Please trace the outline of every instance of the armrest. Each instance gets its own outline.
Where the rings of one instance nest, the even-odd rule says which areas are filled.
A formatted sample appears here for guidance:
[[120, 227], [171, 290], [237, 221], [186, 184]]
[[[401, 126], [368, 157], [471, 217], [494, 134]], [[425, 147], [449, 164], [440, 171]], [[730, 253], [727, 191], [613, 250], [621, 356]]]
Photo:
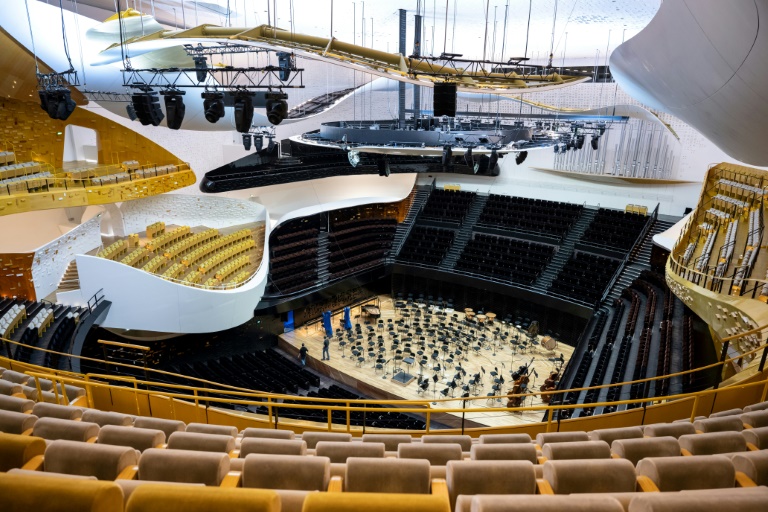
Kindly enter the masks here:
[[38, 471], [42, 471], [44, 460], [44, 455], [38, 455], [33, 457], [24, 464], [20, 469], [27, 470]]
[[33, 429], [34, 428], [29, 428], [21, 433], [21, 435], [26, 436], [31, 436]]
[[744, 429], [750, 429], [754, 428], [752, 426], [745, 423], [742, 424]]
[[621, 459], [622, 457], [614, 453], [611, 453], [611, 458], [614, 459]]
[[543, 465], [548, 460], [546, 457], [542, 456], [538, 457], [537, 458], [537, 462], [539, 465]]
[[748, 451], [759, 451], [760, 449], [755, 445], [751, 443], [747, 442], [746, 444], [747, 444]]
[[235, 449], [231, 451], [228, 454], [231, 459], [235, 459], [239, 458], [240, 452], [240, 450], [239, 449]]
[[330, 480], [327, 491], [330, 492], [337, 492], [339, 493], [343, 491], [343, 480], [341, 476], [333, 476]]
[[118, 474], [116, 480], [135, 480], [138, 472], [138, 465], [133, 465], [125, 468]]
[[659, 492], [659, 490], [655, 483], [648, 477], [643, 475], [636, 476], [636, 485], [638, 489], [642, 492]]
[[736, 487], [757, 487], [756, 483], [748, 477], [745, 473], [738, 471], [735, 472]]
[[155, 447], [155, 448], [162, 449], [167, 449], [167, 443], [163, 443], [156, 446]]
[[447, 501], [449, 498], [449, 494], [448, 492], [446, 480], [441, 478], [435, 478], [431, 480], [431, 494], [434, 496], [439, 496], [444, 497]]
[[99, 437], [95, 436], [90, 438], [85, 442], [90, 443], [96, 443], [98, 438]]
[[240, 486], [241, 472], [237, 471], [229, 471], [225, 477], [221, 480], [220, 487], [229, 488], [235, 488]]
[[538, 494], [545, 495], [554, 495], [554, 492], [550, 484], [547, 480], [541, 479], [536, 479]]
[[684, 456], [692, 456], [693, 454], [689, 451], [687, 449], [681, 448], [681, 455]]

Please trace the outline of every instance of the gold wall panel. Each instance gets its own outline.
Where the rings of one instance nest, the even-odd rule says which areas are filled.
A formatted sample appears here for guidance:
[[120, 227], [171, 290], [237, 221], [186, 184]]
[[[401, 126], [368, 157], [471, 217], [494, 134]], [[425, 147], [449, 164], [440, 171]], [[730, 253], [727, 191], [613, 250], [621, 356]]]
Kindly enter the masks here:
[[15, 296], [32, 300], [36, 300], [36, 296], [34, 286], [32, 280], [32, 264], [35, 253], [13, 253], [11, 254], [0, 254], [0, 296], [5, 297], [11, 297]]

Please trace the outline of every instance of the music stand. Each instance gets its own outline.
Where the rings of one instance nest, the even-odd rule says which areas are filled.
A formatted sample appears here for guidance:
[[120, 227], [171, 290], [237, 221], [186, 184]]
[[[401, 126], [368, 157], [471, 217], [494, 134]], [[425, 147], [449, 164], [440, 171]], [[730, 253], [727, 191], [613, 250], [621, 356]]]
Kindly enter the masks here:
[[[439, 379], [436, 373], [432, 378], [433, 382], [433, 401], [436, 397], [436, 383], [437, 383]], [[431, 404], [436, 405], [436, 401]]]

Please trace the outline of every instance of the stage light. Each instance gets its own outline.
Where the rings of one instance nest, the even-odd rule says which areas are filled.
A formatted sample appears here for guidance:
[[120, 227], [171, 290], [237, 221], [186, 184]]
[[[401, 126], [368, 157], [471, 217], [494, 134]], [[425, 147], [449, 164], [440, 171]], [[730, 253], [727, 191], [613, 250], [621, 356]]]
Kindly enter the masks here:
[[207, 62], [207, 58], [203, 56], [197, 56], [193, 58], [196, 70], [196, 77], [199, 84], [206, 81], [208, 74]]
[[603, 135], [606, 129], [606, 124], [603, 122], [601, 122], [597, 124], [597, 126], [599, 135]]
[[236, 130], [242, 133], [247, 133], [250, 129], [254, 113], [253, 106], [253, 95], [255, 94], [245, 90], [239, 90], [234, 93], [234, 115]]
[[445, 145], [443, 149], [441, 161], [442, 166], [444, 171], [449, 170], [452, 166], [452, 150], [449, 145]]
[[356, 167], [359, 164], [360, 160], [359, 152], [355, 150], [350, 150], [347, 154], [349, 163], [352, 167]]
[[[498, 162], [499, 156], [495, 147], [491, 152], [489, 166], [489, 173], [492, 174]], [[524, 153], [527, 155], [526, 151]]]
[[555, 154], [559, 154], [559, 144], [554, 144], [553, 146], [553, 150]]
[[284, 99], [276, 100], [271, 99], [266, 101], [266, 109], [268, 121], [274, 125], [278, 125], [287, 117], [288, 109], [287, 103]]
[[132, 103], [139, 121], [145, 126], [149, 125], [158, 126], [165, 117], [160, 107], [159, 100], [159, 95], [155, 92], [147, 88], [147, 90], [132, 94]]
[[565, 147], [565, 150], [568, 151], [574, 148], [574, 142], [571, 138], [571, 140], [568, 140]]
[[166, 109], [166, 113], [167, 119], [166, 123], [169, 129], [176, 130], [180, 129], [185, 113], [185, 105], [182, 96], [186, 93], [177, 89], [169, 89], [161, 92], [164, 97], [164, 101]]
[[591, 146], [593, 150], [597, 150], [598, 148], [598, 146], [599, 136], [597, 136], [593, 135], [591, 138]]
[[137, 117], [135, 109], [131, 103], [128, 103], [126, 106], [127, 115], [131, 121], [136, 121]]
[[46, 112], [48, 111], [48, 102], [49, 94], [47, 90], [39, 90], [38, 93], [40, 100], [40, 105], [42, 110]]
[[517, 165], [519, 165], [523, 163], [526, 159], [528, 155], [528, 151], [523, 151], [518, 153], [515, 160]]
[[377, 163], [378, 173], [379, 171], [379, 176], [386, 177], [390, 176], [390, 167], [389, 162], [387, 158], [382, 156], [378, 159]]
[[281, 81], [287, 81], [290, 76], [291, 70], [294, 66], [293, 59], [293, 54], [286, 52], [277, 52], [278, 62], [279, 67], [278, 76]]
[[65, 120], [70, 116], [76, 107], [75, 103], [71, 98], [71, 93], [69, 89], [64, 87], [53, 89], [46, 89], [38, 91], [41, 102], [41, 109], [47, 112], [52, 119]]
[[582, 149], [585, 141], [585, 136], [583, 135], [579, 135], [576, 137], [575, 148], [579, 150]]
[[242, 137], [242, 141], [244, 149], [247, 151], [251, 149], [251, 144], [252, 138], [251, 134], [243, 134]]
[[220, 92], [205, 92], [200, 95], [204, 100], [203, 107], [206, 120], [211, 123], [215, 123], [225, 115], [224, 100], [223, 102], [224, 94]]
[[253, 139], [254, 149], [256, 152], [261, 151], [261, 150], [263, 146], [263, 136], [261, 135], [253, 135]]
[[[468, 148], [467, 148], [464, 154], [464, 162], [468, 167], [473, 168], [474, 166], [474, 162], [472, 152], [472, 148], [470, 147]], [[475, 171], [476, 173], [476, 168]]]

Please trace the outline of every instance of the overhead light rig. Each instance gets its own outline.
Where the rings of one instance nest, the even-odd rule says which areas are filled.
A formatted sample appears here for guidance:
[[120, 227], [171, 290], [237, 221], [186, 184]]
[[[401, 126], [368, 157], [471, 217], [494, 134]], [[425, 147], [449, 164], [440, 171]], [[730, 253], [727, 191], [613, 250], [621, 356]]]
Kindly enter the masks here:
[[526, 66], [522, 64], [530, 59], [523, 57], [516, 57], [504, 62], [474, 59], [464, 59], [462, 54], [450, 53], [443, 53], [438, 56], [409, 55], [407, 63], [408, 73], [413, 79], [420, 75], [438, 78], [459, 84], [466, 78], [476, 79], [481, 76], [489, 85], [508, 86], [519, 88], [527, 88], [533, 85], [547, 83], [551, 84], [564, 83], [564, 79], [556, 72], [543, 66]]
[[40, 98], [42, 110], [46, 111], [51, 119], [66, 120], [72, 114], [77, 104], [71, 98], [70, 86], [80, 86], [77, 71], [72, 68], [68, 70], [63, 72], [41, 73], [36, 74], [38, 85], [38, 94]]

